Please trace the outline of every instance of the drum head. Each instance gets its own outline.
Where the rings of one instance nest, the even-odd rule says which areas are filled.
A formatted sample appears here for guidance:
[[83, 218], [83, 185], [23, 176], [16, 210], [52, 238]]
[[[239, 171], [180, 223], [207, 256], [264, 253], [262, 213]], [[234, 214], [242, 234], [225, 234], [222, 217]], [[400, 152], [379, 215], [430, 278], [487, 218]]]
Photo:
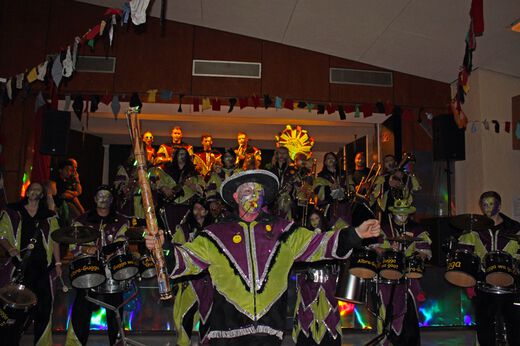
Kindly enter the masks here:
[[37, 298], [35, 294], [30, 290], [23, 285], [22, 285], [12, 283], [7, 285], [0, 289], [0, 300], [7, 305], [12, 308], [17, 309], [25, 309], [34, 306], [37, 302]]
[[503, 272], [494, 272], [486, 275], [486, 282], [491, 285], [501, 287], [506, 287], [510, 286], [514, 284], [514, 280], [513, 276]]
[[446, 280], [450, 283], [456, 286], [465, 288], [474, 287], [476, 284], [476, 279], [471, 275], [461, 271], [449, 271], [444, 274]]

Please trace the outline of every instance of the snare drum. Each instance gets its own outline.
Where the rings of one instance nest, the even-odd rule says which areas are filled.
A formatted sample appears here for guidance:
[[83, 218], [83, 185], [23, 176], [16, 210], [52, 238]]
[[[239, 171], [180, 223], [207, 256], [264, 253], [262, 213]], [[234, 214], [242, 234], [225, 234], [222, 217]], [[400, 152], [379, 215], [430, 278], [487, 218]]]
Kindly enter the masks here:
[[349, 272], [354, 275], [360, 278], [365, 279], [371, 279], [377, 274], [378, 270], [378, 256], [375, 250], [365, 247], [364, 248], [356, 249], [353, 252], [350, 258], [350, 267]]
[[513, 257], [509, 254], [505, 252], [501, 251], [493, 251], [486, 254], [484, 258], [485, 278], [486, 282], [491, 285], [501, 287], [507, 287], [513, 285], [515, 281], [514, 274], [515, 271]]
[[447, 269], [444, 276], [447, 281], [456, 286], [465, 288], [469, 287], [473, 287], [476, 285], [480, 267], [480, 260], [476, 255], [465, 249], [458, 249], [449, 253], [447, 259]]
[[340, 275], [338, 279], [338, 283], [335, 295], [336, 299], [356, 304], [365, 304], [367, 300], [367, 285], [368, 281], [360, 278], [354, 275], [347, 271], [342, 269]]
[[405, 264], [403, 253], [390, 249], [384, 251], [381, 261], [379, 275], [383, 278], [389, 280], [398, 280], [402, 278], [404, 274], [404, 270]]
[[145, 254], [140, 258], [139, 263], [139, 267], [140, 277], [143, 279], [147, 279], [152, 278], [156, 276], [156, 270], [155, 265], [151, 256], [147, 254]]
[[406, 272], [405, 276], [408, 278], [413, 279], [418, 279], [423, 277], [424, 271], [424, 262], [422, 258], [417, 255], [415, 255], [406, 258]]
[[93, 288], [103, 283], [106, 279], [103, 267], [100, 260], [96, 256], [82, 255], [71, 262], [69, 270], [70, 281], [73, 287], [83, 289]]

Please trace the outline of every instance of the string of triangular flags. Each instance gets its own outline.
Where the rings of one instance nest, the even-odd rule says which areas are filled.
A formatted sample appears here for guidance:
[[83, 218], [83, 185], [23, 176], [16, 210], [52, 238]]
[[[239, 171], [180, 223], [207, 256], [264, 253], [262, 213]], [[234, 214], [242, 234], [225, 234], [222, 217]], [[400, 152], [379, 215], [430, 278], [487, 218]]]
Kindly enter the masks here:
[[462, 65], [458, 74], [456, 94], [452, 102], [452, 110], [456, 122], [459, 128], [465, 128], [468, 123], [468, 119], [462, 109], [462, 106], [465, 102], [465, 97], [469, 91], [469, 77], [472, 71], [472, 62], [473, 54], [476, 48], [476, 37], [483, 35], [484, 27], [483, 0], [472, 0], [470, 12], [470, 26], [465, 39], [465, 52]]
[[103, 38], [107, 38], [110, 48], [113, 43], [116, 26], [119, 22], [121, 26], [129, 23], [129, 18], [134, 25], [139, 25], [146, 22], [146, 10], [149, 4], [149, 0], [132, 0], [124, 4], [122, 9], [108, 8], [99, 23], [88, 29], [83, 35], [75, 37], [72, 43], [61, 49], [61, 51], [46, 55], [51, 57], [37, 65], [27, 70], [5, 78], [0, 78], [0, 104], [4, 105], [13, 100], [20, 90], [25, 92], [25, 96], [30, 94], [30, 84], [36, 81], [46, 82], [50, 90], [53, 105], [57, 106], [57, 90], [64, 79], [70, 79], [76, 67], [78, 52], [81, 46], [85, 45], [94, 48], [96, 40]]
[[509, 134], [513, 129], [515, 135], [517, 139], [520, 139], [520, 121], [517, 121], [515, 124], [510, 121], [506, 121], [492, 120], [485, 119], [482, 121], [469, 121], [468, 124], [471, 133], [476, 133], [480, 130], [493, 131], [496, 133], [505, 133]]

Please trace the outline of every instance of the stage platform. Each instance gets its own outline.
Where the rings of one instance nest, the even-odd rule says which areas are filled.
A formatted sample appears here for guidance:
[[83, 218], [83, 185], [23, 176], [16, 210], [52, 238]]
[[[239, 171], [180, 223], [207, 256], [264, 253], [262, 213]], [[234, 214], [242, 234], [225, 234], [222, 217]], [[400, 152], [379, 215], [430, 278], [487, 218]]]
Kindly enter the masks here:
[[[475, 330], [471, 328], [423, 328], [421, 331], [421, 346], [456, 346], [475, 345]], [[129, 335], [130, 338], [146, 345], [161, 346], [175, 346], [175, 337], [173, 333], [156, 332], [152, 334], [133, 334]], [[364, 344], [376, 335], [374, 332], [362, 332], [358, 331], [344, 330], [342, 341], [342, 346], [360, 346]], [[108, 338], [105, 332], [92, 332], [87, 346], [106, 346], [108, 343]], [[61, 333], [53, 335], [54, 345], [64, 345], [65, 338], [65, 334]], [[22, 340], [21, 345], [26, 346], [32, 345], [32, 335], [25, 335]], [[295, 345], [290, 337], [285, 337], [284, 341], [282, 345], [284, 346]], [[196, 336], [192, 341], [192, 345], [198, 345]]]

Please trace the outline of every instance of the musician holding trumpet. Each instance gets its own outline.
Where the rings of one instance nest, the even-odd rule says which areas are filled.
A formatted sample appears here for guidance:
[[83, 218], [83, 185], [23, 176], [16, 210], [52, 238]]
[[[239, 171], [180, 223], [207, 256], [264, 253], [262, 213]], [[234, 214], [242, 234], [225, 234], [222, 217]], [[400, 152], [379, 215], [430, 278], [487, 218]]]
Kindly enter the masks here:
[[[34, 344], [52, 345], [52, 312], [53, 298], [50, 274], [54, 264], [56, 271], [56, 275], [62, 276], [59, 247], [50, 237], [51, 233], [59, 228], [56, 214], [47, 207], [45, 191], [41, 183], [31, 183], [26, 191], [26, 196], [18, 203], [11, 205], [0, 214], [0, 244], [11, 256], [10, 261], [16, 267], [12, 273], [12, 283], [24, 285], [25, 289], [20, 290], [18, 285], [8, 285], [1, 289], [2, 304], [26, 304], [19, 301], [11, 302], [4, 300], [15, 296], [22, 297], [35, 296], [35, 302], [26, 305], [31, 308], [27, 311], [28, 315], [23, 317], [18, 316], [12, 325], [8, 322], [0, 329], [2, 337], [2, 345], [17, 345], [24, 331], [30, 324], [30, 319], [34, 320]], [[22, 293], [29, 289], [28, 294]], [[1, 268], [6, 271], [8, 267]], [[11, 288], [16, 288], [15, 292]]]

